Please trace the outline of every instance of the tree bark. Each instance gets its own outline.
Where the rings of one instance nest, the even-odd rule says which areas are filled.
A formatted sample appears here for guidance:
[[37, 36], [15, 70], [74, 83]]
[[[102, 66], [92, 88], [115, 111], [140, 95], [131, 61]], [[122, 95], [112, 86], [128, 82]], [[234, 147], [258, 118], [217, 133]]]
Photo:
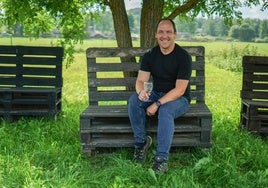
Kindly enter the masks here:
[[[106, 1], [110, 8], [112, 12], [114, 25], [115, 33], [118, 46], [119, 47], [133, 47], [129, 24], [125, 5], [124, 0], [108, 0], [110, 1]], [[121, 60], [121, 62], [136, 62], [136, 61], [135, 57], [122, 57]], [[124, 72], [124, 77], [128, 77], [137, 76], [137, 74], [132, 72]], [[127, 90], [131, 90], [135, 89], [135, 86], [130, 87], [126, 88]]]
[[155, 45], [156, 45], [155, 34], [156, 26], [159, 19], [162, 18], [163, 14], [164, 0], [143, 0], [143, 3], [141, 11], [140, 36], [141, 36], [140, 41], [141, 48], [142, 47], [151, 47]]
[[111, 10], [113, 17], [114, 26], [116, 38], [118, 46], [119, 47], [132, 47], [132, 42], [129, 25], [126, 9], [125, 5], [124, 0], [111, 0], [107, 2]]

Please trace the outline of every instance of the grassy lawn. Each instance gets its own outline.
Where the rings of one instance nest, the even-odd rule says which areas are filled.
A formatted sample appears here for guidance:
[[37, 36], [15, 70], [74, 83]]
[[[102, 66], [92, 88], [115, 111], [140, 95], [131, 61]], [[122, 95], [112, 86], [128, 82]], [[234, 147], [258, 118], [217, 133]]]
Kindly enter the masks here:
[[[239, 129], [241, 72], [232, 72], [227, 69], [220, 68], [214, 61], [219, 60], [224, 63], [225, 53], [230, 63], [235, 61], [240, 57], [241, 63], [241, 51], [249, 49], [249, 53], [253, 54], [256, 45], [258, 55], [268, 55], [268, 44], [228, 43], [216, 42], [214, 43], [182, 43], [182, 45], [204, 45], [206, 49], [206, 101], [213, 115], [212, 148], [208, 150], [197, 148], [182, 148], [172, 149], [169, 163], [170, 169], [167, 174], [156, 176], [150, 168], [155, 146], [150, 150], [148, 160], [143, 166], [131, 163], [133, 149], [129, 148], [106, 152], [102, 151], [98, 152], [92, 157], [88, 157], [81, 154], [79, 131], [79, 115], [86, 108], [88, 99], [87, 92], [86, 62], [85, 53], [76, 53], [74, 63], [67, 69], [63, 70], [64, 83], [63, 92], [63, 110], [57, 121], [44, 118], [23, 118], [16, 122], [9, 124], [1, 121], [0, 130], [0, 187], [6, 188], [13, 187], [100, 187], [118, 188], [125, 187], [181, 187], [185, 188], [218, 187], [240, 187], [257, 188], [268, 187], [268, 139], [252, 135]], [[86, 41], [83, 45], [76, 47], [83, 51], [89, 46], [111, 46], [115, 45], [114, 41]], [[11, 42], [22, 45], [49, 45], [50, 40], [30, 41], [25, 42], [25, 39], [15, 39]], [[229, 57], [233, 50], [238, 50], [239, 57], [234, 57], [234, 61]], [[0, 38], [1, 44], [8, 44], [9, 40]]]

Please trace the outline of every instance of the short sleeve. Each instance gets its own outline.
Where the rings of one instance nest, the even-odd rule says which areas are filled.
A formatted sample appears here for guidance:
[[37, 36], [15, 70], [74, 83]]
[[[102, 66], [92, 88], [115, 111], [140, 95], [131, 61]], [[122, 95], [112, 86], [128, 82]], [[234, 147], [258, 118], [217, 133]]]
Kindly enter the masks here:
[[151, 57], [150, 59], [150, 51], [146, 52], [142, 57], [140, 66], [140, 70], [148, 72], [151, 72], [150, 61]]
[[192, 71], [192, 61], [191, 57], [188, 53], [184, 53], [184, 56], [182, 60], [180, 61], [182, 62], [179, 69], [177, 76], [177, 79], [190, 80]]

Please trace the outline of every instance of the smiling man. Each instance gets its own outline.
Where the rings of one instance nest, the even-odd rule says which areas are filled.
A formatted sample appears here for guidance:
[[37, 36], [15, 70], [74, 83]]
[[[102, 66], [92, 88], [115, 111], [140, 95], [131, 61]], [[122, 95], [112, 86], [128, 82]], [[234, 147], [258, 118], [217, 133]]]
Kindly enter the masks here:
[[[151, 136], [147, 135], [145, 127], [146, 115], [153, 116], [158, 112], [157, 146], [157, 150], [152, 168], [156, 172], [165, 172], [169, 169], [167, 164], [169, 152], [172, 142], [174, 130], [174, 119], [179, 117], [186, 113], [189, 108], [190, 102], [190, 90], [189, 81], [191, 74], [191, 57], [185, 50], [175, 43], [176, 35], [176, 28], [174, 22], [168, 18], [163, 18], [158, 22], [155, 37], [158, 43], [159, 44], [143, 55], [136, 83], [136, 92], [130, 97], [128, 105], [128, 111], [131, 124], [134, 135], [135, 142], [134, 161], [137, 162], [144, 162], [146, 158], [146, 154], [152, 142]], [[146, 92], [144, 89], [144, 82], [148, 82], [152, 77], [153, 85], [153, 89], [151, 93]]]

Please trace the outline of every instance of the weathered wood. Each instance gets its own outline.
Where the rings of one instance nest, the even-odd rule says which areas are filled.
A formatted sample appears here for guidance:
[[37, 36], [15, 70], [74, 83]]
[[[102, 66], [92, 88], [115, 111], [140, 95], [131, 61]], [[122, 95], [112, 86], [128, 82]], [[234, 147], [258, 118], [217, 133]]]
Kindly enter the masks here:
[[[111, 47], [109, 48], [88, 48], [86, 54], [87, 54], [87, 58], [112, 57], [125, 57], [138, 56], [142, 56], [145, 52], [149, 50], [151, 48], [143, 47], [135, 47], [123, 48]], [[184, 46], [183, 48], [189, 52], [192, 56], [199, 56], [203, 57], [205, 52], [205, 48], [202, 46]]]
[[[128, 117], [127, 106], [125, 105], [106, 105], [102, 106], [96, 105], [91, 105], [87, 107], [81, 115], [80, 117], [82, 118], [86, 117], [85, 118], [92, 116], [93, 117]], [[184, 115], [186, 117], [207, 116], [205, 115], [209, 116], [211, 115], [207, 106], [203, 104], [192, 104], [190, 107], [189, 111]]]
[[[80, 126], [81, 144], [84, 153], [91, 155], [91, 151], [100, 147], [133, 147], [133, 135], [128, 117], [127, 106], [127, 101], [133, 92], [137, 74], [140, 65], [139, 58], [150, 48], [136, 48], [89, 48], [86, 53], [87, 59], [89, 105], [80, 116]], [[192, 69], [193, 67], [192, 76], [190, 81], [191, 87], [191, 95], [192, 101], [190, 109], [184, 116], [175, 120], [175, 129], [172, 147], [187, 146], [211, 147], [212, 114], [205, 103], [205, 75], [204, 48], [199, 46], [197, 47], [184, 47], [190, 54], [193, 58]], [[157, 132], [157, 117], [148, 117], [146, 126], [148, 133], [155, 137]], [[120, 59], [127, 57], [129, 61], [120, 62]], [[131, 72], [128, 77], [124, 77], [126, 72]], [[129, 60], [135, 60], [132, 62]]]
[[243, 71], [242, 88], [240, 96], [241, 96], [241, 107], [240, 126], [242, 129], [247, 130], [253, 133], [260, 134], [268, 134], [268, 56], [244, 56], [242, 61]]
[[0, 48], [0, 114], [6, 121], [12, 121], [13, 117], [42, 115], [43, 116], [52, 116], [55, 118], [56, 114], [61, 110], [61, 90], [63, 82], [62, 73], [62, 66], [63, 48], [59, 47], [45, 47], [23, 46], [9, 46], [1, 45]]

